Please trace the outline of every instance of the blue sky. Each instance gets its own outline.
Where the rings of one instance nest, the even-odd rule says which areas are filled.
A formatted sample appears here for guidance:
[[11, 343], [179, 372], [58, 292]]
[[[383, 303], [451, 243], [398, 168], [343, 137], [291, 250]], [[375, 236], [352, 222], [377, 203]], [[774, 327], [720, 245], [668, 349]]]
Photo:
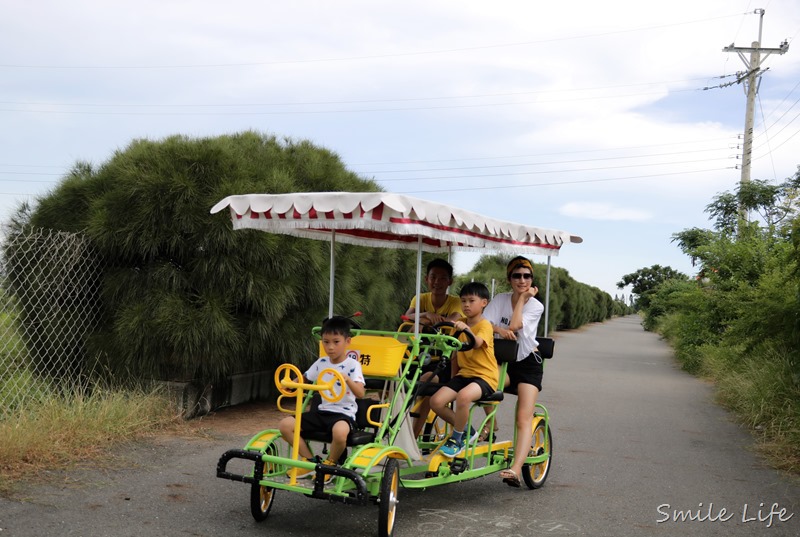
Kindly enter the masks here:
[[[0, 27], [0, 219], [4, 222], [21, 201], [36, 202], [79, 160], [101, 164], [136, 138], [160, 139], [169, 135], [212, 136], [251, 129], [294, 139], [305, 139], [338, 153], [348, 167], [392, 191], [466, 208], [492, 217], [569, 231], [584, 238], [584, 244], [565, 246], [552, 264], [566, 268], [574, 278], [616, 295], [616, 282], [625, 274], [659, 263], [692, 274], [690, 262], [670, 241], [671, 235], [687, 227], [710, 227], [704, 209], [715, 194], [736, 188], [745, 103], [742, 85], [703, 90], [733, 81], [745, 65], [736, 54], [721, 51], [731, 43], [745, 48], [758, 38], [759, 16], [753, 11], [764, 8], [762, 47], [776, 47], [788, 39], [789, 52], [766, 58], [756, 110], [753, 178], [779, 182], [795, 173], [800, 160], [800, 4], [795, 0], [748, 0], [567, 2], [495, 1], [316, 2], [196, 1], [145, 0], [112, 2], [43, 0], [4, 6]], [[467, 271], [477, 256], [456, 253], [456, 270]]]

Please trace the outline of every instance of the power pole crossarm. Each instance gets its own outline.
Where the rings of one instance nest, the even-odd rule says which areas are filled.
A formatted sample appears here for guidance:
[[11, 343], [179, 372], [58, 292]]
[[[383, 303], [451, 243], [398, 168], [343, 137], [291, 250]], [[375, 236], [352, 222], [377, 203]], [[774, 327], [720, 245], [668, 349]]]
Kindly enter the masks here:
[[736, 52], [740, 54], [740, 57], [745, 57], [741, 54], [747, 51], [751, 53], [757, 51], [762, 53], [766, 52], [764, 59], [770, 54], [773, 53], [783, 54], [787, 52], [789, 48], [789, 42], [784, 40], [778, 48], [757, 47], [758, 42], [754, 42], [752, 47], [737, 47], [732, 44], [729, 46], [722, 48], [723, 52]]

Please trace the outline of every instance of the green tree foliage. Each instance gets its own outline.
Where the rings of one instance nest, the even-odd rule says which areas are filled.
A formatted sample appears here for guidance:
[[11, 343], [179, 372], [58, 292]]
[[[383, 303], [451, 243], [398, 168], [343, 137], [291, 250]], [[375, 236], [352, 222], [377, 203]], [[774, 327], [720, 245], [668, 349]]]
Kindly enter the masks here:
[[772, 238], [781, 225], [797, 216], [797, 202], [800, 185], [800, 173], [778, 185], [762, 180], [754, 180], [739, 185], [734, 193], [726, 192], [719, 195], [707, 206], [706, 211], [714, 221], [714, 228], [719, 232], [726, 235], [735, 235], [739, 228], [742, 212], [755, 213], [765, 225], [765, 236]]
[[[692, 301], [692, 310], [703, 315], [705, 331], [711, 338], [704, 341], [716, 342], [734, 334], [743, 341], [790, 336], [793, 342], [797, 341], [797, 295], [792, 291], [797, 285], [796, 271], [800, 241], [793, 240], [798, 225], [797, 206], [797, 189], [800, 179], [800, 174], [776, 186], [759, 180], [739, 186], [735, 192], [719, 194], [705, 209], [714, 220], [714, 230], [693, 228], [674, 234], [673, 239], [686, 254], [699, 262], [698, 285], [693, 286], [703, 301]], [[686, 310], [669, 287], [659, 290], [659, 297], [647, 312], [650, 326], [657, 327], [657, 318], [670, 312]], [[748, 222], [740, 219], [742, 207], [745, 212], [758, 215], [757, 219]], [[682, 300], [686, 294], [678, 293]]]
[[[196, 139], [176, 135], [160, 141], [136, 140], [97, 168], [80, 162], [29, 214], [18, 214], [15, 233], [26, 227], [82, 232], [89, 236], [109, 267], [102, 276], [103, 322], [88, 344], [91, 354], [104, 356], [101, 366], [117, 376], [127, 373], [136, 377], [212, 379], [240, 371], [266, 369], [283, 362], [306, 363], [317, 351], [309, 330], [327, 316], [330, 254], [328, 243], [274, 235], [252, 230], [232, 231], [227, 213], [212, 215], [208, 211], [217, 201], [231, 194], [327, 191], [377, 191], [379, 186], [348, 171], [336, 154], [303, 141], [281, 140], [252, 131], [234, 135]], [[393, 326], [407, 305], [407, 297], [398, 295], [397, 288], [413, 289], [415, 256], [412, 252], [383, 249], [368, 249], [337, 244], [336, 313], [364, 312], [364, 326]]]
[[646, 267], [629, 274], [624, 275], [621, 280], [617, 283], [617, 287], [621, 289], [629, 285], [632, 286], [632, 293], [638, 296], [638, 302], [640, 307], [647, 307], [651, 295], [663, 282], [673, 279], [680, 279], [687, 280], [687, 276], [668, 266], [662, 267], [657, 264], [650, 267]]

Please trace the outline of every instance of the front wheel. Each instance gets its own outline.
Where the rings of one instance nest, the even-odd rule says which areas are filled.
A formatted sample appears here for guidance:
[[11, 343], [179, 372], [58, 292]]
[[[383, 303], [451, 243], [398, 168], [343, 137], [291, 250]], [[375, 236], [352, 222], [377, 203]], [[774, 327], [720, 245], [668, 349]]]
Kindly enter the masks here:
[[400, 480], [399, 475], [399, 462], [395, 459], [391, 458], [387, 460], [384, 469], [380, 486], [379, 505], [379, 537], [392, 537], [395, 520], [398, 501], [399, 485]]
[[[274, 501], [276, 491], [274, 488], [263, 486], [258, 483], [251, 484], [251, 492], [250, 501], [251, 513], [254, 519], [259, 522], [264, 521], [268, 516]], [[273, 463], [259, 462], [255, 464], [263, 464], [263, 475], [268, 475], [273, 468]], [[267, 449], [267, 454], [273, 455], [277, 455], [274, 444]]]
[[529, 489], [537, 489], [543, 486], [549, 473], [552, 462], [552, 434], [549, 425], [544, 419], [540, 419], [536, 424], [532, 433], [531, 446], [529, 453], [529, 457], [547, 455], [546, 459], [539, 463], [535, 464], [525, 464], [522, 468], [522, 476], [525, 483]]

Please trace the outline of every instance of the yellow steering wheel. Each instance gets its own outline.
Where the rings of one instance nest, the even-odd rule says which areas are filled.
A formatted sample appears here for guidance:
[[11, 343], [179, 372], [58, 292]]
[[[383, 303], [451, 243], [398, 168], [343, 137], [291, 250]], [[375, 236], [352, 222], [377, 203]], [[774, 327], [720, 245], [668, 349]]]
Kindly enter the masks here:
[[284, 385], [284, 381], [289, 382], [303, 383], [303, 377], [301, 372], [297, 366], [289, 363], [284, 363], [276, 369], [274, 377], [275, 383], [281, 394], [288, 396], [294, 396], [297, 392], [298, 388], [291, 388]]
[[335, 369], [327, 368], [320, 372], [316, 382], [319, 387], [321, 397], [329, 402], [336, 402], [340, 400], [344, 397], [346, 390], [346, 383], [341, 373]]

